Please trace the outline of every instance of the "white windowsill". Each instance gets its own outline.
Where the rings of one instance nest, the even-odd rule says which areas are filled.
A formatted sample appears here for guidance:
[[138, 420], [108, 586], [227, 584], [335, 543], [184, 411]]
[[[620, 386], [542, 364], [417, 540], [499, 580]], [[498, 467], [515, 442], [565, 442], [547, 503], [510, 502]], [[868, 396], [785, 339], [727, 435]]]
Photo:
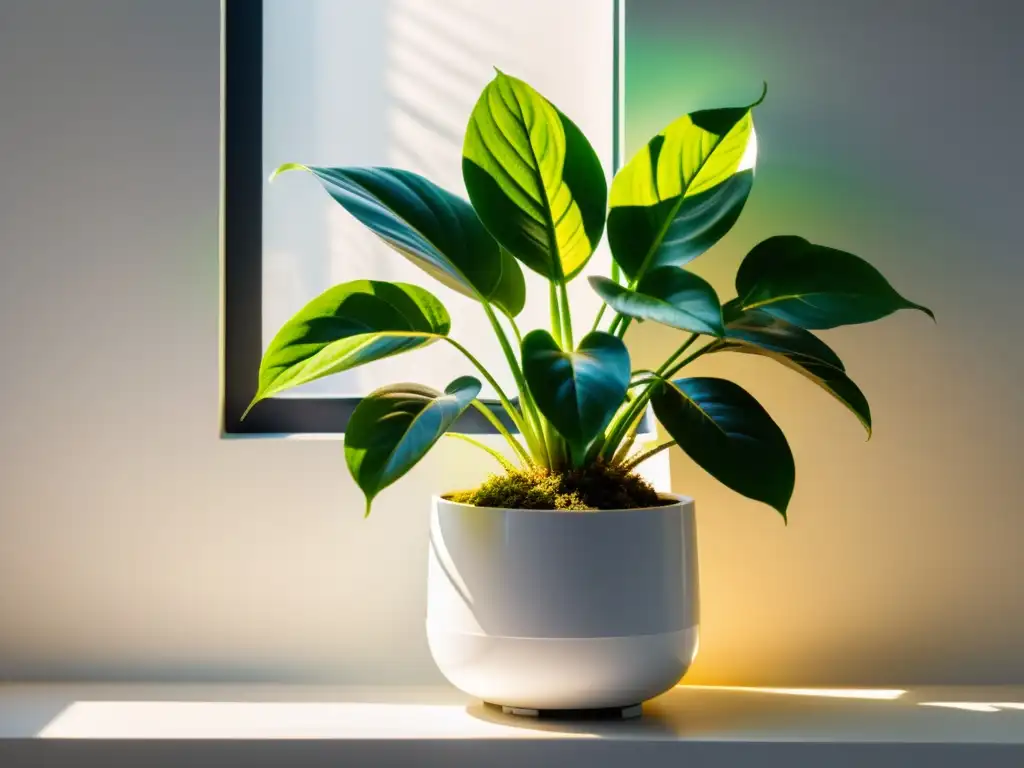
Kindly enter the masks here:
[[503, 715], [450, 689], [349, 688], [221, 685], [106, 685], [0, 684], [0, 764], [6, 768], [24, 765], [191, 766], [313, 766], [328, 765], [463, 766], [585, 765], [590, 768], [623, 764], [709, 766], [847, 766], [995, 766], [1024, 765], [1024, 687], [882, 689], [745, 689], [680, 687], [645, 705], [643, 718], [631, 721], [540, 721]]

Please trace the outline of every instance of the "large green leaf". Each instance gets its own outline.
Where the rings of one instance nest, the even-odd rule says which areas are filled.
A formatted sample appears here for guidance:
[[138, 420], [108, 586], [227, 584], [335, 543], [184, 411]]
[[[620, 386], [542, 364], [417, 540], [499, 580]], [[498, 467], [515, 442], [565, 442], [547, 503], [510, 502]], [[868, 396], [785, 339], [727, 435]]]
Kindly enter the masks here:
[[655, 387], [650, 401], [656, 415], [669, 434], [694, 461], [726, 486], [743, 495], [770, 505], [785, 517], [796, 479], [793, 456], [783, 433], [760, 404], [746, 391], [730, 381], [714, 378], [687, 378], [664, 383]]
[[533, 330], [522, 341], [522, 367], [531, 394], [541, 412], [566, 440], [578, 461], [584, 455], [588, 444], [605, 428], [624, 399], [630, 379], [630, 361], [628, 352], [621, 339], [603, 332], [591, 332], [584, 337], [574, 352], [564, 352], [546, 330]]
[[376, 360], [429, 344], [448, 333], [450, 329], [450, 317], [441, 302], [427, 291], [415, 285], [379, 281], [359, 280], [338, 285], [328, 290], [305, 306], [284, 325], [270, 343], [261, 361], [258, 390], [253, 403], [293, 387]]
[[760, 310], [741, 311], [731, 301], [725, 308], [727, 322], [725, 332], [727, 341], [714, 351], [733, 351], [761, 355], [775, 360], [803, 375], [823, 388], [849, 409], [871, 435], [871, 417], [869, 404], [861, 391], [846, 373], [843, 363], [830, 347], [808, 331]]
[[614, 258], [630, 281], [636, 282], [650, 269], [667, 265], [680, 266], [702, 254], [722, 238], [737, 220], [752, 187], [756, 150], [756, 141], [751, 110], [760, 100], [752, 106], [699, 111], [678, 119], [653, 138], [617, 174], [612, 183], [608, 221], [609, 242]]
[[649, 320], [682, 330], [718, 336], [724, 335], [722, 310], [713, 287], [700, 277], [679, 267], [667, 266], [649, 271], [640, 281], [635, 290], [629, 289], [601, 276], [590, 276], [589, 281], [594, 289], [611, 308], [624, 315], [642, 320]]
[[465, 137], [463, 152], [463, 175], [471, 202], [490, 233], [522, 263], [551, 280], [569, 280], [583, 268], [599, 242], [604, 226], [608, 185], [596, 154], [578, 127], [527, 83], [499, 72], [483, 91], [472, 113]]
[[409, 471], [452, 426], [479, 393], [482, 384], [476, 379], [465, 375], [452, 381], [442, 393], [429, 387], [413, 384], [399, 384], [380, 388], [361, 401], [353, 412], [346, 429], [344, 444], [346, 462], [354, 479], [366, 497], [366, 515], [370, 510], [372, 500], [383, 489], [396, 481]]
[[313, 174], [332, 198], [389, 245], [425, 271], [449, 287], [472, 298], [489, 301], [514, 317], [522, 310], [525, 300], [525, 285], [521, 269], [513, 257], [502, 251], [483, 226], [468, 202], [412, 172], [389, 168], [335, 168], [299, 165], [291, 163], [280, 166], [274, 174], [299, 168]]
[[815, 244], [796, 236], [774, 236], [752, 248], [741, 264], [736, 277], [737, 302], [744, 310], [759, 309], [803, 328], [820, 329], [874, 321], [901, 309], [917, 309], [935, 318], [931, 310], [903, 298], [875, 268], [859, 257], [843, 251]]

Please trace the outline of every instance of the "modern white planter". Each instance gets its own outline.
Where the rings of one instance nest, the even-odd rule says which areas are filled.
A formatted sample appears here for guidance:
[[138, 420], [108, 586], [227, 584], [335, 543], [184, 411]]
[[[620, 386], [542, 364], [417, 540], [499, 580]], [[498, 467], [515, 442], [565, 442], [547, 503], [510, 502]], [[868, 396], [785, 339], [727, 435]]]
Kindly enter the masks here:
[[428, 574], [427, 635], [432, 656], [445, 677], [456, 687], [487, 702], [518, 710], [630, 708], [675, 686], [691, 664], [698, 647], [699, 598], [694, 501], [664, 494], [675, 502], [661, 507], [627, 510], [582, 512], [481, 508], [434, 498], [431, 517]]

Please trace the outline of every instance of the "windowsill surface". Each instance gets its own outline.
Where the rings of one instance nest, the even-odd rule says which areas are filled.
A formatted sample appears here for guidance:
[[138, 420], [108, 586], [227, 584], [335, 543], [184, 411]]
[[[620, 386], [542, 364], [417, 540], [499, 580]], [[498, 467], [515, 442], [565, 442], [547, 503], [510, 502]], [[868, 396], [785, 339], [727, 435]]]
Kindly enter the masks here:
[[0, 765], [83, 765], [96, 761], [111, 765], [304, 765], [353, 764], [438, 766], [543, 764], [604, 766], [642, 758], [649, 765], [765, 766], [764, 759], [786, 760], [789, 768], [806, 765], [910, 765], [951, 766], [1024, 765], [1024, 687], [879, 689], [747, 689], [680, 687], [645, 705], [643, 718], [630, 721], [549, 721], [507, 716], [447, 688], [424, 689], [233, 685], [106, 685], [0, 684]]

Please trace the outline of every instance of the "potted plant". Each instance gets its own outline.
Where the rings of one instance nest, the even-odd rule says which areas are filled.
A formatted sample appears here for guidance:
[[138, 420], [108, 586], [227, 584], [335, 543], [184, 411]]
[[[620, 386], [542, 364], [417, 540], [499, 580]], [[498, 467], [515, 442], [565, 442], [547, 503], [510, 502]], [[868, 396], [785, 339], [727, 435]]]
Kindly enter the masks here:
[[[674, 444], [726, 486], [785, 515], [794, 483], [794, 460], [782, 431], [750, 393], [726, 379], [679, 375], [697, 357], [729, 351], [763, 355], [782, 363], [824, 388], [871, 430], [869, 405], [835, 353], [811, 331], [877, 320], [903, 308], [931, 311], [902, 297], [876, 269], [857, 256], [789, 235], [769, 237], [749, 251], [735, 277], [736, 296], [722, 304], [711, 285], [684, 267], [717, 243], [736, 221], [752, 187], [756, 151], [752, 105], [694, 112], [671, 123], [614, 176], [610, 190], [595, 152], [575, 124], [529, 85], [500, 71], [484, 90], [469, 119], [463, 150], [463, 172], [469, 203], [413, 173], [396, 169], [283, 165], [275, 172], [304, 169], [349, 213], [430, 276], [479, 304], [509, 365], [517, 390], [509, 393], [452, 334], [448, 312], [437, 298], [421, 286], [360, 279], [332, 287], [298, 312], [273, 339], [263, 357], [254, 404], [287, 388], [439, 341], [460, 350], [474, 375], [459, 375], [442, 392], [412, 382], [380, 388], [359, 403], [345, 431], [345, 460], [365, 498], [367, 515], [374, 497], [409, 471], [444, 434], [459, 436], [491, 454], [505, 469], [476, 489], [435, 498], [431, 515], [427, 628], [431, 652], [450, 682], [475, 696], [517, 711], [621, 707], [636, 713], [637, 704], [674, 686], [697, 651], [697, 572], [692, 499], [656, 492], [633, 471], [646, 458]], [[687, 333], [656, 370], [633, 370], [623, 337], [632, 322], [657, 322]], [[604, 303], [596, 318], [573, 318], [566, 286], [583, 269], [606, 229], [614, 264], [610, 276], [589, 278]], [[521, 331], [515, 320], [526, 300], [522, 265], [548, 280], [551, 327]], [[508, 444], [507, 456], [456, 429], [467, 409], [479, 410]], [[633, 451], [639, 423], [649, 406], [672, 439], [638, 454]], [[498, 414], [478, 399], [482, 378], [494, 388], [503, 407]]]

